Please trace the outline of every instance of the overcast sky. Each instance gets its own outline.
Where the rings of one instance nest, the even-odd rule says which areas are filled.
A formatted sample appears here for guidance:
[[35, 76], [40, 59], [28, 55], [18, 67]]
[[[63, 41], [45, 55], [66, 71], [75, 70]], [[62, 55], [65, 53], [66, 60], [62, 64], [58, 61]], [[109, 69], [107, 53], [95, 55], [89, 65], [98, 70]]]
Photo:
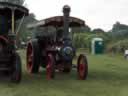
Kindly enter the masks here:
[[35, 14], [37, 19], [39, 20], [52, 16], [62, 15], [62, 8], [65, 4], [70, 6], [71, 8], [71, 16], [79, 17], [80, 18], [84, 20], [85, 20], [86, 24], [90, 26], [92, 29], [97, 28], [101, 28], [107, 31], [111, 29], [113, 24], [117, 21], [122, 22], [120, 23], [128, 24], [128, 0], [26, 0], [27, 7], [29, 8], [30, 12], [34, 13]]

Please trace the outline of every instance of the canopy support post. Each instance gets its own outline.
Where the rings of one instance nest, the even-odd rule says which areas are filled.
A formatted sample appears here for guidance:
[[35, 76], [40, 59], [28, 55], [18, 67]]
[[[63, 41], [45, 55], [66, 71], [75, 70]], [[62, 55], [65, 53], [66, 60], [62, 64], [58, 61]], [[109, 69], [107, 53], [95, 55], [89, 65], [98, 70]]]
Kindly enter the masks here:
[[12, 22], [11, 26], [12, 28], [11, 27], [12, 31], [12, 34], [15, 34], [15, 9], [12, 9], [12, 14], [11, 18]]
[[11, 32], [12, 30], [11, 35], [11, 39], [12, 41], [11, 40], [12, 44], [12, 48], [14, 51], [15, 53], [16, 46], [15, 33], [15, 8], [12, 8], [11, 11]]
[[18, 46], [19, 43], [18, 43], [20, 39], [20, 30], [24, 20], [25, 16], [25, 13], [22, 18], [18, 27], [15, 34], [16, 34], [16, 45]]
[[25, 14], [24, 14], [18, 27], [16, 33], [16, 37], [17, 35], [18, 34], [19, 34], [20, 29], [23, 23], [25, 16]]

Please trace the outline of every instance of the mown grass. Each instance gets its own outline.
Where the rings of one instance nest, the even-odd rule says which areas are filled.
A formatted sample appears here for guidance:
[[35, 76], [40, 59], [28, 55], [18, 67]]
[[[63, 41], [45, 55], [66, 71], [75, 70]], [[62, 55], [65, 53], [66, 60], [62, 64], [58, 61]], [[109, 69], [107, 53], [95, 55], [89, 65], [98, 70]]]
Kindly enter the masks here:
[[[26, 71], [25, 51], [23, 50], [19, 52], [22, 58], [23, 72], [23, 76], [22, 81], [20, 84], [16, 84], [10, 83], [6, 81], [3, 82], [2, 80], [0, 83], [0, 96], [127, 96], [128, 94], [128, 61], [123, 58], [123, 56], [115, 55], [105, 55], [107, 54], [101, 55], [93, 55], [87, 54], [88, 58], [89, 68], [89, 72], [87, 80], [82, 81], [77, 79], [76, 71], [74, 70], [69, 74], [56, 73], [56, 78], [53, 80], [46, 80], [45, 75], [45, 71], [42, 72], [42, 70], [39, 74], [33, 75], [28, 75]], [[82, 52], [80, 51], [78, 51], [78, 54]]]

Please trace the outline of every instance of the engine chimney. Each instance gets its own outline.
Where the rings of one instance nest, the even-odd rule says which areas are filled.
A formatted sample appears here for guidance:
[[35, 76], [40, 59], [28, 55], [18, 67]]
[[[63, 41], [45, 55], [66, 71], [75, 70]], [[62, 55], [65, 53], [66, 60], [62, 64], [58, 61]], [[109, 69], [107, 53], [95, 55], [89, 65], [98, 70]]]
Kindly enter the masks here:
[[63, 7], [63, 13], [64, 17], [63, 15], [64, 27], [63, 25], [64, 29], [64, 33], [63, 31], [64, 39], [69, 38], [69, 20], [70, 10], [70, 6], [66, 5]]

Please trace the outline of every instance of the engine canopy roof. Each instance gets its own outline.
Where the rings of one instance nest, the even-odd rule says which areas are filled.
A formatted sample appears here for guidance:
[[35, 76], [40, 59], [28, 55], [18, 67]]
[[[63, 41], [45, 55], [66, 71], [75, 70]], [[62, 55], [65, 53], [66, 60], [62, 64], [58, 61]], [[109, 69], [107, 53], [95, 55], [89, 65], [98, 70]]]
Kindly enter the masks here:
[[[61, 16], [56, 16], [48, 18], [47, 18], [38, 22], [31, 24], [28, 25], [28, 28], [41, 27], [46, 27], [50, 26], [57, 27], [63, 27], [63, 22], [64, 24], [63, 18], [65, 17]], [[71, 17], [70, 15], [69, 22], [69, 27], [80, 27], [85, 26], [85, 21], [81, 19], [75, 17]]]
[[22, 18], [23, 15], [28, 15], [29, 12], [28, 9], [22, 6], [10, 3], [4, 2], [0, 2], [0, 15], [3, 15], [9, 18], [10, 20], [11, 18], [12, 9], [13, 10], [15, 10], [15, 19], [19, 19]]

